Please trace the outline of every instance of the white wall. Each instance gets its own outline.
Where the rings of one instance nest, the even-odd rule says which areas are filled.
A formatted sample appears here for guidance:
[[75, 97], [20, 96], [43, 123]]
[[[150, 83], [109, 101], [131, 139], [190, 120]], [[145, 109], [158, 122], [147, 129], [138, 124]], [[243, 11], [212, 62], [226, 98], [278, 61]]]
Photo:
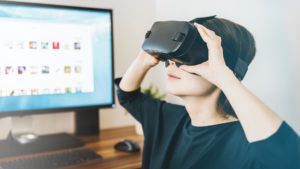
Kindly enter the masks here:
[[254, 0], [243, 1], [237, 0], [228, 0], [224, 1], [218, 0], [191, 0], [187, 1], [177, 0], [163, 0], [165, 1], [156, 0], [156, 20], [190, 20], [196, 17], [206, 16], [215, 14], [219, 17], [226, 18], [241, 24], [250, 30], [254, 35], [257, 45], [257, 53], [256, 57], [250, 66], [248, 73], [243, 83], [284, 119], [296, 129], [300, 133], [300, 91], [298, 87], [300, 84], [300, 77], [297, 73], [300, 65], [300, 51], [299, 47], [300, 41], [300, 22], [299, 18], [300, 14], [300, 3], [296, 0], [279, 1], [265, 0], [266, 1]]
[[[33, 2], [57, 4], [92, 7], [109, 8], [113, 9], [114, 29], [115, 67], [115, 77], [122, 76], [129, 65], [136, 56], [139, 50], [144, 37], [144, 35], [148, 28], [152, 25], [155, 14], [155, 1], [142, 0], [128, 0], [124, 1], [114, 0], [71, 0], [73, 1], [55, 0], [48, 1], [42, 0], [16, 0], [18, 1]], [[61, 131], [74, 132], [74, 114], [69, 112], [70, 113], [33, 116], [33, 126], [34, 132], [41, 134], [59, 132]], [[102, 129], [107, 128], [130, 125], [134, 124], [134, 120], [130, 115], [126, 115], [124, 109], [117, 104], [114, 109], [102, 109], [100, 115], [101, 122], [100, 124]], [[10, 118], [0, 119], [0, 139], [6, 136], [11, 126]]]

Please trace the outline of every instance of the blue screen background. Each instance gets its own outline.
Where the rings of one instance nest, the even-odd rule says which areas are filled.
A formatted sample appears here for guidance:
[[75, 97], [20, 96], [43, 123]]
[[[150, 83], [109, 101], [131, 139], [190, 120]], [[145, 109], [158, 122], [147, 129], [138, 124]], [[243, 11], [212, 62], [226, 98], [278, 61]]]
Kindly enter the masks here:
[[[58, 23], [68, 23], [93, 26], [95, 31], [92, 33], [93, 39], [92, 37], [94, 80], [94, 93], [64, 94], [38, 95], [34, 96], [16, 96], [0, 97], [0, 113], [3, 112], [37, 110], [41, 110], [57, 108], [57, 109], [64, 108], [94, 106], [109, 105], [113, 104], [112, 66], [113, 66], [112, 59], [111, 14], [109, 11], [98, 11], [67, 8], [59, 8], [43, 6], [31, 6], [16, 4], [0, 4], [0, 19], [15, 19], [25, 21], [36, 21]], [[6, 62], [2, 60], [1, 62]]]

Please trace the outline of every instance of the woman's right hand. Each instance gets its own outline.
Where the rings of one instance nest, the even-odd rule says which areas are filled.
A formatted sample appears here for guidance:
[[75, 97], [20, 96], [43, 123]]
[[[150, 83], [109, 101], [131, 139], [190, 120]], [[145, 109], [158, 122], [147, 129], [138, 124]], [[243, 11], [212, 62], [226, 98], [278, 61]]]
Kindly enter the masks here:
[[151, 68], [155, 66], [159, 63], [160, 60], [159, 60], [158, 56], [152, 55], [149, 54], [142, 49], [141, 49], [137, 57], [137, 59], [141, 64], [147, 68]]
[[159, 60], [157, 56], [153, 56], [147, 53], [143, 50], [141, 50], [138, 55], [128, 69], [124, 75], [120, 83], [120, 88], [125, 91], [132, 91], [136, 90], [140, 87], [141, 83], [149, 69], [150, 69], [159, 63]]

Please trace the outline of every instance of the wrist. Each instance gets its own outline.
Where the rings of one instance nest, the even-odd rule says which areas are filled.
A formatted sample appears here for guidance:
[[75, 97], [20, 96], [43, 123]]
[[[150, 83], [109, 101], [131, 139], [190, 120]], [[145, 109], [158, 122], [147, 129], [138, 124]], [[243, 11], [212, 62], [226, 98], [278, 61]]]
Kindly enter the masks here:
[[223, 69], [218, 72], [220, 72], [217, 79], [218, 87], [222, 90], [224, 90], [228, 84], [229, 84], [235, 80], [237, 80], [236, 76], [235, 76], [233, 71], [230, 68], [227, 67], [223, 68]]
[[134, 62], [135, 67], [136, 67], [141, 70], [144, 71], [149, 71], [147, 70], [151, 69], [151, 65], [147, 64], [143, 58], [137, 57]]

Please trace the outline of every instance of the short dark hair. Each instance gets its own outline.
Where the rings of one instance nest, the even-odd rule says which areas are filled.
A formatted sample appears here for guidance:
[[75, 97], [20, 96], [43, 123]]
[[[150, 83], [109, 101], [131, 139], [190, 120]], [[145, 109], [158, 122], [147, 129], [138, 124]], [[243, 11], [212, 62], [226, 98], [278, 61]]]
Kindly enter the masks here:
[[[209, 29], [213, 30], [216, 34], [222, 38], [222, 42], [221, 42], [223, 49], [224, 59], [226, 63], [229, 68], [234, 71], [235, 63], [236, 65], [237, 58], [241, 58], [249, 65], [252, 61], [256, 53], [255, 41], [252, 34], [244, 27], [242, 25], [238, 24], [226, 19], [220, 18], [215, 17], [215, 18], [208, 19], [206, 20], [202, 18], [195, 18], [190, 22], [195, 22], [201, 24]], [[237, 118], [236, 114], [227, 99], [223, 91], [218, 98], [218, 106], [219, 110], [225, 114], [223, 115], [231, 115]], [[203, 50], [207, 50], [207, 47], [205, 46]]]

